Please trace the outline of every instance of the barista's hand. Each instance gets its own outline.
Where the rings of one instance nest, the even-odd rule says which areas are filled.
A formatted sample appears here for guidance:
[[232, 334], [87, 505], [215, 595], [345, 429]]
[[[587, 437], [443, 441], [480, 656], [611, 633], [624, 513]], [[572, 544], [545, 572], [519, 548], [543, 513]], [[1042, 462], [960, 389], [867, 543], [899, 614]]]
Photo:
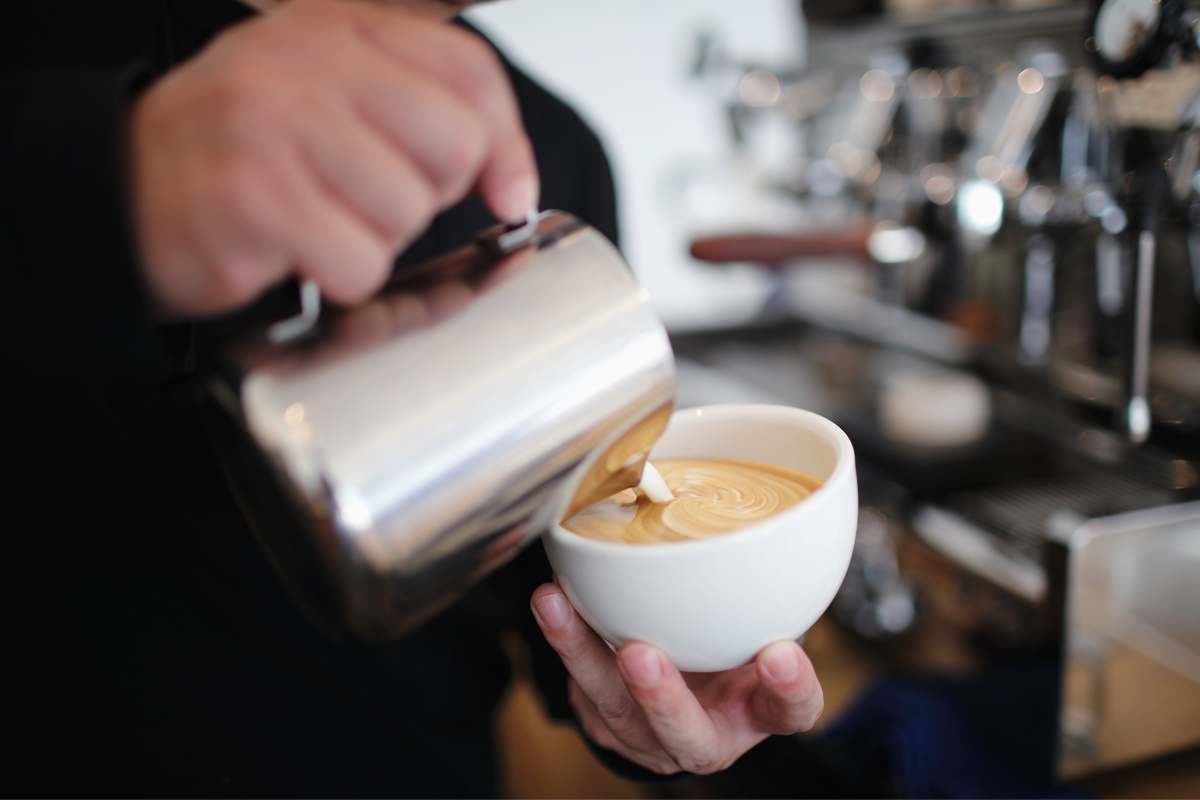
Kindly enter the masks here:
[[386, 279], [394, 254], [426, 228], [433, 215], [477, 188], [493, 212], [505, 220], [519, 220], [538, 197], [536, 169], [511, 88], [496, 57], [480, 40], [463, 31], [402, 10], [339, 0], [294, 0], [223, 35], [199, 55], [154, 84], [137, 102], [131, 114], [131, 164], [135, 226], [149, 295], [164, 316], [193, 316], [235, 309], [291, 273], [317, 281], [327, 299], [345, 304], [366, 298]]
[[777, 642], [761, 650], [755, 662], [723, 673], [682, 675], [659, 650], [642, 643], [629, 643], [616, 654], [580, 618], [556, 584], [540, 586], [532, 596], [532, 610], [545, 636], [563, 660], [571, 676], [570, 700], [585, 731], [595, 743], [662, 775], [683, 771], [705, 774], [721, 771], [770, 734], [790, 734], [809, 730], [822, 713], [823, 693], [810, 662], [796, 642]]

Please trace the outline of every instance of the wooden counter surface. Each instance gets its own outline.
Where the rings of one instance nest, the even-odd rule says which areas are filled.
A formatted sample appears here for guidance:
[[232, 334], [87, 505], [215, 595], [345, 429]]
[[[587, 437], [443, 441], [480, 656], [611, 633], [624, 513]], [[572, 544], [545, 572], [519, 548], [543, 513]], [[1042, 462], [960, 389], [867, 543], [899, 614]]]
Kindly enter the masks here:
[[[655, 787], [627, 782], [610, 773], [592, 755], [571, 726], [552, 723], [543, 714], [535, 691], [523, 676], [514, 683], [498, 716], [498, 735], [502, 745], [501, 773], [505, 796], [531, 798], [655, 798]], [[827, 702], [823, 722], [836, 718], [879, 672], [871, 657], [829, 621], [822, 619], [807, 636], [804, 644], [821, 678]], [[1200, 752], [1192, 751], [1099, 775], [1077, 782], [1084, 791], [1101, 798], [1200, 798]], [[956, 650], [947, 631], [929, 630], [914, 643], [914, 658], [920, 662], [932, 658], [944, 669], [967, 668], [971, 660], [962, 652]]]

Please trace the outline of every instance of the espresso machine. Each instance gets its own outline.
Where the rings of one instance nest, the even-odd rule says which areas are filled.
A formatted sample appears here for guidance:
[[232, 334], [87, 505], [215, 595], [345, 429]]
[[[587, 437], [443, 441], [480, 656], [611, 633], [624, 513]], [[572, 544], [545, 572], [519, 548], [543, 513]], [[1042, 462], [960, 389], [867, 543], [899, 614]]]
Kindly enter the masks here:
[[681, 358], [712, 361], [713, 343], [737, 336], [819, 366], [831, 415], [849, 432], [859, 455], [863, 503], [857, 553], [833, 614], [846, 630], [874, 646], [913, 650], [924, 628], [957, 630], [976, 667], [1030, 653], [1053, 653], [1059, 668], [1054, 774], [1068, 780], [1200, 745], [1200, 132], [1200, 10], [1182, 2], [1109, 0], [1099, 3], [893, 16], [809, 28], [805, 68], [781, 79], [839, 86], [824, 107], [805, 118], [803, 169], [779, 184], [803, 210], [839, 207], [844, 225], [787, 234], [742, 229], [697, 237], [691, 252], [704, 261], [760, 263], [783, 288], [768, 314], [737, 331], [692, 332], [674, 339]]

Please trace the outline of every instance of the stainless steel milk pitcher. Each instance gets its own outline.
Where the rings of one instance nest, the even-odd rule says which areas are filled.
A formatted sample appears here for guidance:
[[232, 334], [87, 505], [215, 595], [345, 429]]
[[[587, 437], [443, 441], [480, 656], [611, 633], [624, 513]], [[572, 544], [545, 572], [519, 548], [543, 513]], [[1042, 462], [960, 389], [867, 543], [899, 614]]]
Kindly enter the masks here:
[[666, 333], [619, 254], [601, 234], [567, 213], [544, 212], [526, 226], [499, 226], [481, 234], [474, 243], [407, 273], [361, 307], [320, 314], [311, 306], [302, 318], [256, 332], [226, 349], [222, 372], [210, 383], [219, 444], [231, 483], [264, 546], [299, 601], [321, 619], [371, 640], [398, 637], [452, 601], [475, 581], [516, 554], [556, 518], [611, 491], [636, 484], [650, 447], [665, 427], [674, 401], [674, 363]]

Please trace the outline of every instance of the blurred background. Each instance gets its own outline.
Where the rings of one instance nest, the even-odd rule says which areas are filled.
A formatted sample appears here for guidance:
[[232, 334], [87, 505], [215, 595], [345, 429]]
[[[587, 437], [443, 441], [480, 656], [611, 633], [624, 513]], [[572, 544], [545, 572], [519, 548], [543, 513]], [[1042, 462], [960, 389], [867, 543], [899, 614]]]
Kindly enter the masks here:
[[761, 400], [798, 405], [832, 417], [851, 435], [859, 456], [862, 505], [855, 557], [838, 600], [804, 640], [827, 690], [826, 718], [811, 735], [770, 741], [722, 776], [648, 785], [624, 783], [598, 765], [572, 730], [547, 724], [528, 685], [516, 686], [500, 720], [508, 792], [514, 796], [1142, 796], [1200, 796], [1200, 220], [1200, 8], [1181, 0], [1107, 0], [1098, 4], [948, 0], [597, 2], [514, 0], [478, 7], [468, 15], [530, 73], [574, 104], [604, 140], [617, 176], [624, 252], [669, 328], [679, 363], [680, 405]]

